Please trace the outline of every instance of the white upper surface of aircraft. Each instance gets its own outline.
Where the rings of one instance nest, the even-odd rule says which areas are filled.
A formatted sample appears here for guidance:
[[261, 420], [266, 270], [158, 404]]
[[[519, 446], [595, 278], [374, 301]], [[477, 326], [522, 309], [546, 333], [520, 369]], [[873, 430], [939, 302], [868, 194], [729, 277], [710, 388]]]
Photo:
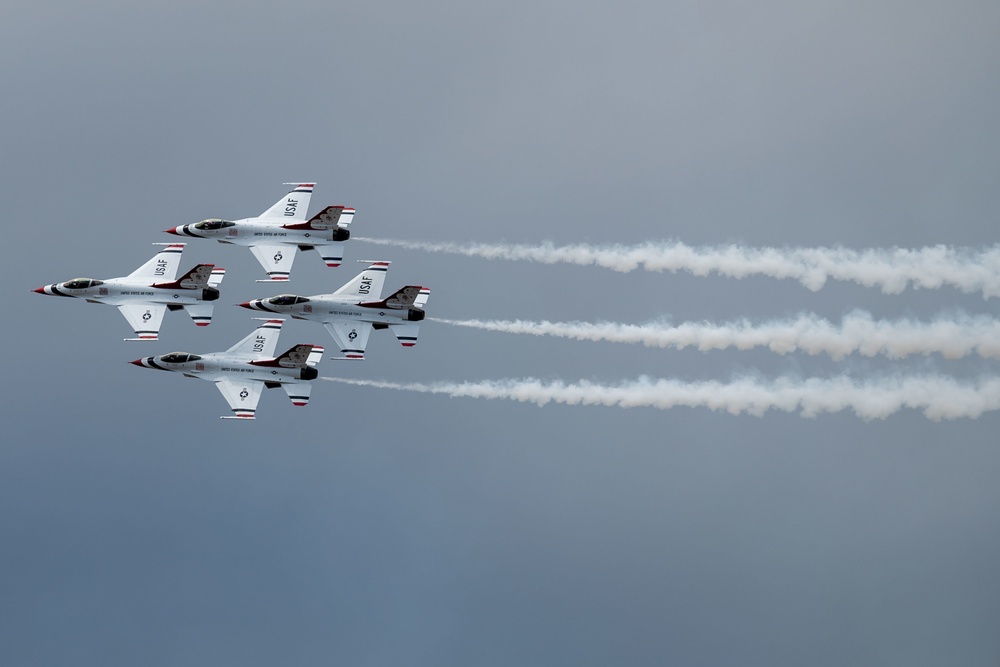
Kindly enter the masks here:
[[295, 184], [294, 189], [258, 217], [237, 220], [207, 219], [197, 223], [178, 226], [165, 231], [179, 235], [215, 239], [220, 242], [248, 246], [268, 275], [268, 279], [257, 282], [288, 281], [297, 248], [303, 250], [317, 250], [329, 268], [339, 266], [343, 258], [343, 242], [349, 239], [350, 233], [347, 228], [353, 220], [355, 208], [340, 206], [328, 206], [310, 218], [306, 218], [314, 183]]
[[206, 326], [211, 322], [214, 304], [210, 303], [220, 298], [218, 288], [226, 271], [211, 264], [200, 264], [178, 278], [178, 270], [185, 243], [168, 244], [155, 244], [166, 246], [151, 259], [127, 276], [102, 280], [81, 278], [37, 288], [33, 292], [50, 295], [81, 298], [93, 303], [103, 303], [117, 306], [134, 330], [137, 337], [124, 340], [157, 340], [165, 310], [185, 309], [198, 326]]
[[309, 401], [313, 380], [319, 375], [315, 367], [321, 359], [324, 347], [306, 344], [296, 345], [277, 357], [273, 357], [283, 320], [267, 320], [251, 333], [226, 351], [199, 355], [181, 352], [143, 358], [128, 362], [138, 366], [182, 373], [186, 376], [212, 381], [229, 403], [233, 415], [221, 418], [247, 420], [254, 419], [257, 405], [264, 388], [282, 387], [295, 406], [305, 406]]
[[264, 299], [258, 299], [238, 304], [246, 308], [289, 315], [294, 318], [321, 322], [334, 339], [346, 359], [363, 359], [371, 329], [391, 329], [403, 346], [412, 347], [417, 341], [419, 323], [425, 316], [424, 308], [430, 293], [429, 288], [413, 285], [406, 286], [384, 299], [380, 297], [389, 262], [373, 260], [367, 268], [334, 293], [306, 297], [286, 294]]

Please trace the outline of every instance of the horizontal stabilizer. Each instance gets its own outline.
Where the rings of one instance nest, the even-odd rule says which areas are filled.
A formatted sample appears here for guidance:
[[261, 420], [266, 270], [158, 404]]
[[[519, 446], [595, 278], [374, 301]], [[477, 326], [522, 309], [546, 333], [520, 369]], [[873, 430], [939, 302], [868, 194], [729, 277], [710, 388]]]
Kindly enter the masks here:
[[285, 383], [281, 386], [286, 392], [289, 398], [295, 406], [304, 406], [308, 404], [310, 398], [312, 386], [312, 382], [294, 382], [292, 383]]
[[185, 305], [184, 308], [197, 326], [207, 326], [211, 323], [213, 314], [214, 304], [208, 303], [198, 303], [200, 304]]
[[426, 304], [429, 298], [430, 289], [425, 287], [421, 287], [418, 295], [414, 302], [414, 306], [419, 308], [423, 308]]
[[416, 344], [418, 335], [419, 325], [412, 323], [405, 323], [407, 324], [393, 325], [389, 327], [402, 345], [406, 347], [411, 347]]
[[218, 288], [222, 281], [225, 275], [225, 269], [217, 267], [212, 270], [211, 275], [208, 280], [209, 286], [214, 288]]
[[322, 358], [322, 355], [325, 350], [324, 348], [320, 346], [314, 345], [306, 361], [306, 364], [311, 367], [316, 367]]
[[314, 244], [314, 248], [320, 255], [326, 265], [331, 268], [339, 267], [343, 260], [344, 243], [332, 243]]

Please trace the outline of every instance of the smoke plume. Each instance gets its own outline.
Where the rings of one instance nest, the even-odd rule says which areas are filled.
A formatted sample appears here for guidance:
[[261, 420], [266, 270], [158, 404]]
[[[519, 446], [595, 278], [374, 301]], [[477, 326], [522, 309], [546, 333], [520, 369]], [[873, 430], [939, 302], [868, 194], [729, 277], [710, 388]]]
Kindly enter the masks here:
[[689, 272], [698, 276], [714, 274], [736, 278], [759, 275], [782, 279], [794, 279], [813, 291], [819, 290], [829, 280], [845, 281], [878, 288], [888, 294], [898, 293], [909, 287], [931, 289], [950, 286], [967, 293], [981, 292], [985, 298], [1000, 296], [1000, 245], [982, 249], [958, 248], [941, 245], [912, 249], [898, 248], [855, 250], [839, 247], [793, 248], [747, 248], [736, 245], [709, 247], [694, 247], [678, 242], [650, 242], [634, 246], [597, 246], [582, 244], [559, 246], [548, 243], [534, 246], [515, 244], [465, 244], [418, 242], [365, 238], [360, 241], [405, 248], [495, 259], [522, 260], [551, 264], [562, 263], [599, 266], [622, 272], [629, 272], [641, 268], [650, 271]]
[[745, 414], [761, 416], [770, 410], [800, 413], [805, 418], [849, 409], [864, 420], [885, 418], [904, 408], [920, 410], [930, 420], [977, 418], [986, 412], [1000, 409], [1000, 378], [985, 378], [972, 382], [962, 382], [938, 375], [915, 375], [860, 381], [845, 376], [827, 379], [780, 378], [772, 380], [750, 377], [738, 378], [726, 383], [714, 381], [692, 382], [641, 377], [635, 381], [606, 385], [585, 381], [570, 383], [559, 381], [546, 382], [531, 378], [473, 382], [399, 383], [327, 377], [322, 379], [353, 385], [475, 398], [506, 399], [545, 405], [551, 402], [572, 405], [595, 405], [668, 409], [676, 407], [703, 407], [736, 415]]
[[664, 322], [652, 322], [640, 325], [609, 322], [592, 323], [509, 320], [456, 320], [428, 318], [433, 321], [457, 326], [509, 333], [559, 337], [580, 340], [642, 344], [648, 347], [677, 348], [693, 347], [703, 352], [731, 348], [742, 350], [765, 348], [781, 355], [801, 351], [811, 355], [825, 354], [837, 360], [854, 353], [869, 357], [881, 355], [896, 359], [912, 355], [937, 353], [951, 360], [975, 353], [983, 358], [1000, 359], [1000, 321], [987, 316], [960, 315], [923, 322], [909, 319], [877, 320], [865, 311], [854, 311], [843, 318], [839, 326], [814, 314], [801, 314], [794, 318], [754, 323], [746, 319], [724, 323], [690, 322], [674, 325]]

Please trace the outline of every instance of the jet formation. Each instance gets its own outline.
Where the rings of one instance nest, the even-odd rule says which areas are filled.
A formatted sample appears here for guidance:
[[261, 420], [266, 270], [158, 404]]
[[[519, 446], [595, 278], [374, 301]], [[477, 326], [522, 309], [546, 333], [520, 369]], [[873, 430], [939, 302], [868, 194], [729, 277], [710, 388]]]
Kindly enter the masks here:
[[[272, 314], [250, 334], [225, 351], [200, 354], [180, 352], [144, 357], [128, 362], [137, 366], [175, 372], [213, 382], [228, 402], [232, 413], [226, 419], [253, 420], [263, 388], [283, 388], [295, 406], [307, 405], [324, 347], [312, 344], [297, 344], [278, 356], [273, 356], [283, 321], [278, 315], [321, 322], [340, 348], [342, 356], [334, 359], [363, 359], [371, 329], [391, 329], [403, 346], [414, 346], [430, 290], [419, 285], [406, 285], [383, 299], [381, 294], [389, 262], [364, 260], [370, 266], [334, 293], [305, 297], [288, 294], [252, 300], [237, 305]], [[36, 288], [33, 292], [49, 295], [81, 298], [92, 303], [116, 305], [137, 334], [125, 341], [157, 341], [165, 311], [184, 309], [199, 327], [210, 324], [225, 270], [210, 264], [200, 264], [178, 277], [184, 243], [158, 243], [165, 248], [126, 277], [102, 279], [80, 278]], [[306, 219], [314, 183], [296, 183], [288, 194], [258, 217], [232, 220], [213, 218], [164, 230], [175, 235], [216, 239], [222, 243], [248, 246], [269, 277], [256, 282], [288, 282], [296, 250], [317, 250], [329, 268], [340, 266], [355, 208], [330, 205]]]

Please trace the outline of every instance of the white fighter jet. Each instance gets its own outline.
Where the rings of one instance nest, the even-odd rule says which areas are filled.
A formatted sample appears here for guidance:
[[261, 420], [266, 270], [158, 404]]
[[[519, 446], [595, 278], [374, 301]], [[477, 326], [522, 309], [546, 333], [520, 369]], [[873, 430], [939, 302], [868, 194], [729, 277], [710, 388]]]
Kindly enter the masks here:
[[371, 329], [391, 329], [403, 346], [412, 347], [417, 341], [419, 322], [425, 318], [424, 308], [430, 293], [429, 288], [413, 285], [405, 286], [383, 300], [380, 296], [390, 261], [370, 261], [370, 266], [334, 293], [306, 297], [288, 294], [240, 303], [245, 308], [289, 315], [294, 318], [321, 322], [334, 339], [344, 355], [341, 359], [363, 359]]
[[33, 291], [41, 294], [82, 298], [92, 303], [103, 303], [117, 306], [134, 330], [138, 338], [126, 338], [127, 341], [144, 340], [156, 340], [165, 311], [185, 309], [197, 326], [206, 326], [211, 323], [214, 304], [220, 294], [218, 289], [226, 271], [211, 264], [200, 264], [178, 278], [177, 274], [185, 243], [169, 244], [157, 244], [165, 247], [151, 259], [127, 276], [102, 280], [81, 278], [37, 288]]
[[186, 376], [214, 382], [229, 404], [234, 415], [221, 417], [225, 419], [254, 419], [257, 404], [263, 389], [282, 386], [295, 406], [303, 406], [308, 403], [312, 386], [310, 381], [319, 375], [315, 367], [321, 359], [324, 348], [307, 344], [296, 345], [277, 357], [273, 357], [283, 319], [266, 320], [254, 331], [226, 351], [201, 355], [179, 352], [137, 359], [128, 363], [143, 367], [182, 373]]
[[270, 278], [256, 282], [288, 281], [296, 250], [317, 250], [328, 267], [338, 267], [343, 260], [343, 242], [349, 239], [350, 233], [347, 228], [353, 219], [356, 209], [342, 206], [328, 206], [307, 220], [306, 215], [315, 183], [290, 184], [296, 187], [259, 217], [236, 220], [207, 219], [197, 223], [178, 226], [164, 231], [178, 235], [215, 239], [220, 242], [248, 246]]

